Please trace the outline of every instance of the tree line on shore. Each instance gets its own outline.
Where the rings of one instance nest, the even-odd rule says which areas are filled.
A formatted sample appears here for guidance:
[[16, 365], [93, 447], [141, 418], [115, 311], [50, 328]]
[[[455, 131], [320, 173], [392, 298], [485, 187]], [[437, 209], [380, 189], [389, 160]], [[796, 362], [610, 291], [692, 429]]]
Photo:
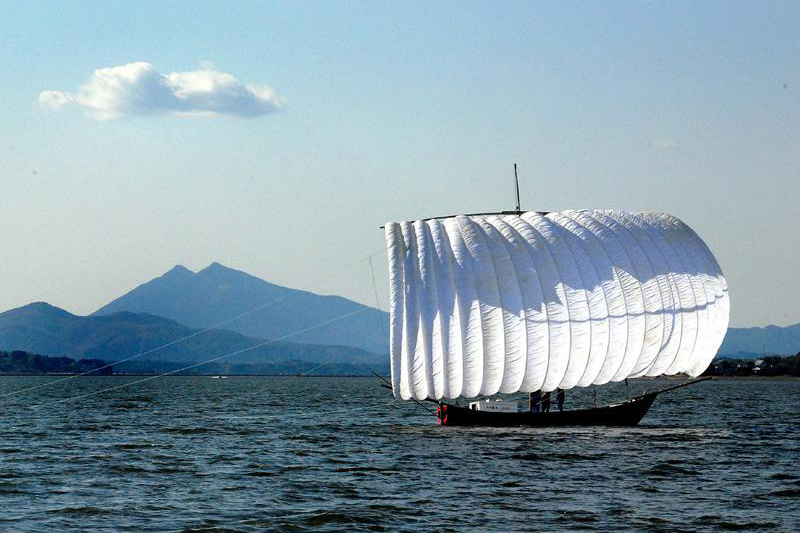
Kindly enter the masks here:
[[714, 361], [702, 375], [715, 376], [800, 376], [800, 352], [793, 356], [786, 356], [772, 355], [754, 359], [721, 358]]
[[306, 375], [339, 376], [366, 376], [375, 371], [380, 373], [389, 374], [388, 364], [372, 365], [361, 363], [351, 363], [335, 362], [323, 364], [297, 360], [288, 360], [275, 363], [234, 363], [222, 361], [187, 366], [186, 362], [143, 360], [129, 361], [121, 363], [108, 363], [104, 360], [88, 358], [77, 360], [66, 357], [52, 357], [19, 350], [13, 351], [0, 351], [0, 375], [88, 374], [93, 375], [153, 375], [162, 374], [201, 375]]
[[13, 351], [0, 351], [0, 374], [32, 375], [51, 374], [78, 374], [111, 375], [113, 370], [105, 361], [97, 359], [86, 359], [76, 360], [66, 357], [53, 357], [41, 355], [19, 350]]

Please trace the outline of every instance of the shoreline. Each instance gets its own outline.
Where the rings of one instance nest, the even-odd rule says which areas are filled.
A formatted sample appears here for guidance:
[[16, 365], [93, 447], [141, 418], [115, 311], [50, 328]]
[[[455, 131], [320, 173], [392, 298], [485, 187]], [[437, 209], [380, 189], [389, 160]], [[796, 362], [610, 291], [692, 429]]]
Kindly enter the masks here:
[[729, 376], [718, 376], [709, 376], [713, 378], [711, 381], [718, 380], [742, 380], [765, 381], [800, 381], [800, 376], [780, 375], [782, 376], [761, 376], [757, 375], [737, 376], [733, 375]]

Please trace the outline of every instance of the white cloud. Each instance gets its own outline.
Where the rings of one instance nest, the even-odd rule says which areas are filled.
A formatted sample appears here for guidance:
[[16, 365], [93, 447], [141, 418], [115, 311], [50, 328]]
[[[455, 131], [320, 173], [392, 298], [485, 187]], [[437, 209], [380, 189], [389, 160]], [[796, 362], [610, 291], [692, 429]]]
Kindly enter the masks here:
[[95, 71], [89, 81], [73, 93], [49, 90], [39, 93], [39, 104], [48, 109], [58, 110], [71, 105], [76, 105], [86, 110], [91, 117], [102, 120], [130, 116], [142, 116], [160, 114], [214, 114], [250, 117], [261, 115], [279, 110], [284, 101], [269, 86], [244, 84], [231, 75], [217, 70], [210, 62], [203, 62], [201, 70], [160, 74], [151, 63], [137, 62], [115, 67], [102, 68]]
[[49, 109], [58, 110], [64, 106], [74, 102], [74, 98], [73, 95], [57, 91], [42, 91], [39, 96], [39, 101], [41, 105]]

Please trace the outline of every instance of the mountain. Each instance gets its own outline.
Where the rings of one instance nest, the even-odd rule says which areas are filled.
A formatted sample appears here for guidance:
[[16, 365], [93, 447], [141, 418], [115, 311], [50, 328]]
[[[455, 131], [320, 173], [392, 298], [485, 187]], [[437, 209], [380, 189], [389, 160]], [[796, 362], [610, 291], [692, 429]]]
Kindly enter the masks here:
[[[197, 335], [144, 356], [140, 359], [173, 362], [195, 362], [207, 360], [266, 342], [261, 339], [219, 329], [201, 333], [169, 319], [147, 314], [123, 312], [102, 316], [77, 316], [43, 302], [39, 302], [0, 313], [0, 350], [21, 350], [75, 359], [94, 358], [115, 362], [195, 334]], [[304, 344], [277, 341], [224, 359], [228, 363], [248, 363], [271, 364], [295, 361], [314, 363], [387, 364], [386, 356], [374, 354], [354, 347]]]
[[763, 353], [769, 354], [792, 355], [800, 352], [800, 323], [791, 326], [783, 327], [771, 325], [764, 327], [740, 328], [729, 328], [725, 338], [718, 353], [723, 356], [752, 357], [760, 357]]
[[387, 353], [386, 340], [388, 336], [388, 314], [338, 296], [324, 296], [273, 284], [243, 272], [213, 263], [204, 269], [194, 273], [179, 264], [161, 276], [139, 286], [94, 312], [95, 317], [124, 311], [162, 316], [194, 328], [212, 327], [243, 313], [257, 310], [222, 325], [226, 329], [250, 336], [273, 339], [308, 328], [352, 312], [359, 312], [354, 315], [291, 337], [291, 341], [317, 344], [354, 346], [375, 353]]

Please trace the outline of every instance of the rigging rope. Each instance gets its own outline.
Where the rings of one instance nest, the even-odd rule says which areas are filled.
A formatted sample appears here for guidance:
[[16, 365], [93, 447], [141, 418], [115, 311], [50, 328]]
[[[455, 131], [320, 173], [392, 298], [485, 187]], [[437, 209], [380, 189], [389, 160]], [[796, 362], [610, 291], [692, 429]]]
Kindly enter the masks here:
[[[412, 400], [419, 406], [424, 410], [432, 414], [436, 415], [436, 412], [428, 408], [418, 400], [413, 397], [409, 398]], [[387, 388], [392, 389], [391, 383], [382, 376], [373, 371], [370, 373], [382, 381], [387, 385]]]
[[[72, 375], [37, 385], [12, 391], [4, 394], [0, 394], [0, 398], [12, 396], [50, 386], [88, 375], [97, 375], [98, 371], [148, 355], [162, 349], [172, 346], [216, 329], [224, 325], [261, 310], [295, 295], [301, 291], [293, 290], [293, 292], [260, 305], [254, 308], [222, 321], [210, 327], [192, 333], [180, 338], [128, 357], [82, 373]], [[366, 259], [371, 263], [372, 257], [383, 252], [383, 248], [365, 256], [337, 271], [312, 281], [312, 285], [321, 282], [338, 275], [351, 269]], [[302, 332], [296, 332], [290, 335], [298, 334]]]
[[[376, 302], [376, 307], [378, 310], [382, 310], [381, 305], [379, 298], [372, 259], [372, 255], [369, 258], [370, 269]], [[385, 328], [378, 317], [379, 324], [379, 328], [382, 334], [386, 352], [389, 353], [389, 347]]]
[[360, 309], [294, 332], [272, 340], [262, 342], [246, 348], [218, 356], [211, 359], [196, 363], [177, 369], [157, 375], [111, 387], [75, 396], [60, 399], [38, 405], [37, 407], [45, 407], [91, 396], [128, 387], [129, 386], [143, 383], [188, 370], [235, 355], [236, 355], [286, 339], [331, 323], [367, 311], [367, 307]]

